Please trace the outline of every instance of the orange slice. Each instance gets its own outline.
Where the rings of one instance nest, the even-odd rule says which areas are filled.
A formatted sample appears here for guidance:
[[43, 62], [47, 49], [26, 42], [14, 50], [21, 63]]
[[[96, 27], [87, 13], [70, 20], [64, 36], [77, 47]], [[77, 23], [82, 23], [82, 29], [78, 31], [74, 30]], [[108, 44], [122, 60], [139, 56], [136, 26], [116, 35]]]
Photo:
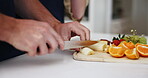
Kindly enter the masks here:
[[132, 49], [130, 49], [125, 51], [125, 54], [127, 58], [132, 59], [138, 59], [139, 58], [139, 54], [136, 50], [136, 48]]
[[148, 57], [148, 45], [137, 45], [136, 50], [137, 48], [137, 50], [141, 56], [145, 56]]
[[145, 44], [136, 43], [135, 46], [136, 47], [139, 45], [143, 45]]
[[122, 57], [124, 56], [124, 53], [125, 49], [124, 51], [122, 47], [110, 47], [109, 50], [110, 55], [114, 57], [119, 57], [117, 58]]
[[130, 42], [129, 42], [125, 44], [129, 49], [134, 49], [135, 47], [134, 43]]
[[122, 41], [124, 42], [122, 42], [117, 46], [119, 47], [123, 47], [123, 49], [128, 50], [126, 49], [131, 49], [135, 48], [135, 47], [134, 43], [130, 42]]
[[147, 46], [148, 46], [148, 45], [139, 43], [135, 44], [135, 47], [139, 46], [137, 45]]
[[124, 50], [128, 50], [129, 49], [125, 44], [128, 42], [124, 41], [122, 42], [118, 45], [118, 47], [122, 47]]

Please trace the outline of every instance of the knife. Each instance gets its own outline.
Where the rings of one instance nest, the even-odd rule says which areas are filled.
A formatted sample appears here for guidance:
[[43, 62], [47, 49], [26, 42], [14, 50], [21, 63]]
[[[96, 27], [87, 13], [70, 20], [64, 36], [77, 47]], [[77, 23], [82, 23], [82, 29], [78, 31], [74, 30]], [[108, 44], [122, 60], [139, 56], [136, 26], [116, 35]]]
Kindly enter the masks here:
[[64, 41], [65, 43], [64, 50], [68, 49], [77, 48], [86, 47], [92, 45], [96, 43], [98, 43], [98, 41], [94, 41], [88, 40], [90, 41]]

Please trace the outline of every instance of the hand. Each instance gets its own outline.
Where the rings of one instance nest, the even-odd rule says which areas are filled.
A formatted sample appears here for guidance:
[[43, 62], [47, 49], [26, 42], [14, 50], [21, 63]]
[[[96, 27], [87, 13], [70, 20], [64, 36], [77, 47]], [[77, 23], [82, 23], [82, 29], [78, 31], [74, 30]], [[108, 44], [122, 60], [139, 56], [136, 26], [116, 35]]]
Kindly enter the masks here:
[[[44, 22], [40, 22], [32, 20], [17, 20], [15, 25], [11, 28], [14, 28], [10, 31], [7, 31], [11, 33], [11, 35], [9, 35], [8, 43], [12, 44], [14, 47], [20, 50], [28, 52], [28, 55], [33, 56], [37, 55], [37, 54], [41, 55], [53, 52], [58, 46], [59, 45], [61, 49], [63, 49], [64, 43], [61, 37], [56, 33], [52, 27], [50, 27], [50, 25]], [[37, 52], [37, 47], [40, 50], [38, 51]], [[48, 48], [47, 46], [48, 44]]]
[[63, 40], [68, 41], [72, 38], [70, 37], [79, 36], [80, 36], [80, 39], [83, 40], [90, 40], [90, 33], [89, 29], [84, 26], [78, 22], [74, 21], [76, 22], [72, 22], [61, 24], [56, 25], [54, 28], [57, 33], [61, 35], [59, 36], [61, 36]]

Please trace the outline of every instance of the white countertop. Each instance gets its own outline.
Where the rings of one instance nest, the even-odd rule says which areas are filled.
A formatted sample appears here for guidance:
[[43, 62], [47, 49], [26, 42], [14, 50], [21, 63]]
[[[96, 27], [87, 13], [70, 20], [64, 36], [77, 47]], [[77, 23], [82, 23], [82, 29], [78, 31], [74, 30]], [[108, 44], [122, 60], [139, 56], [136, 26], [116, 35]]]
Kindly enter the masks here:
[[[35, 57], [30, 57], [26, 55], [23, 55], [0, 63], [0, 78], [148, 78], [148, 65], [140, 64], [132, 64], [118, 63], [114, 63], [96, 62], [91, 62], [79, 61], [73, 60], [72, 55], [73, 52], [69, 51], [63, 51], [57, 50], [55, 53], [47, 55]], [[103, 34], [92, 34], [92, 39], [97, 40], [101, 38], [112, 39], [112, 37], [115, 35]]]

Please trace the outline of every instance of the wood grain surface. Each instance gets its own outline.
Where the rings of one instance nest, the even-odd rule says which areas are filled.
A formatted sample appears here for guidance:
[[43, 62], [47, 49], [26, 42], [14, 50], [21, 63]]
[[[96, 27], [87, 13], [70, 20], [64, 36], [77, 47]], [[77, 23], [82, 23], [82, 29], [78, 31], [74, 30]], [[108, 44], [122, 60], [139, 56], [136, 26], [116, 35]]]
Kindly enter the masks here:
[[105, 62], [120, 63], [127, 63], [142, 64], [148, 64], [148, 57], [140, 57], [139, 59], [135, 60], [128, 59], [126, 56], [121, 58], [116, 58], [111, 56], [110, 54], [101, 52], [95, 52], [95, 54], [93, 55], [83, 55], [85, 54], [75, 52], [73, 55], [73, 57], [75, 60], [84, 61], [100, 62]]

